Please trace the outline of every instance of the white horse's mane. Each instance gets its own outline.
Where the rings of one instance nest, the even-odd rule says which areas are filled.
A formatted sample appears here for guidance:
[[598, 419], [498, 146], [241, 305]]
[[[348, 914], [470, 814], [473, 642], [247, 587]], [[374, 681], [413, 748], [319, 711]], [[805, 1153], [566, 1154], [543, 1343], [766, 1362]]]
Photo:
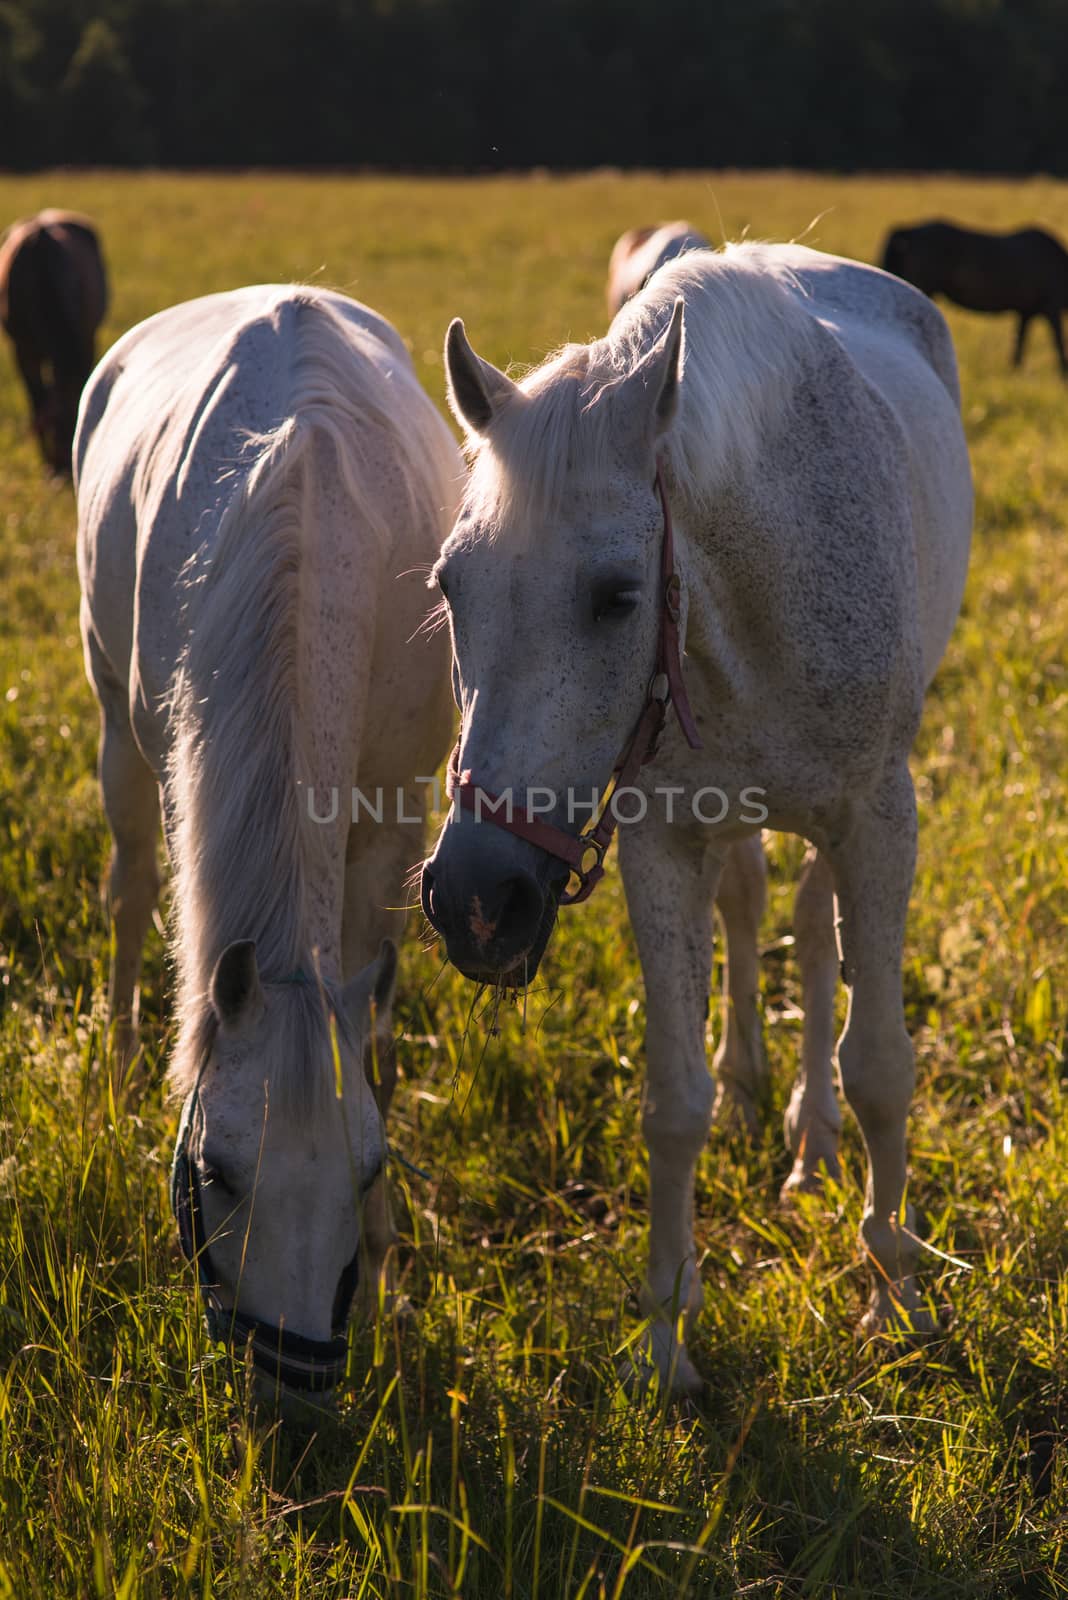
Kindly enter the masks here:
[[[438, 486], [449, 438], [430, 402], [407, 371], [399, 365], [383, 383], [380, 345], [371, 334], [345, 323], [311, 291], [298, 305], [289, 416], [270, 434], [248, 438], [207, 556], [196, 553], [186, 567], [186, 605], [192, 622], [171, 698], [176, 733], [166, 773], [176, 822], [172, 840], [180, 1033], [171, 1068], [171, 1084], [183, 1095], [192, 1087], [212, 1023], [208, 994], [213, 964], [229, 942], [253, 938], [262, 980], [276, 983], [313, 972], [311, 952], [302, 947], [306, 881], [312, 850], [326, 848], [326, 830], [306, 825], [300, 801], [313, 779], [301, 707], [301, 585], [305, 546], [314, 533], [310, 516], [315, 436], [330, 440], [356, 523], [383, 545], [391, 535], [374, 503], [364, 446], [389, 433], [391, 466], [400, 473], [413, 517], [440, 519]], [[292, 1063], [322, 1059], [326, 1015], [316, 983], [286, 982], [276, 1014], [285, 1044], [272, 1057], [292, 1074]], [[427, 427], [412, 426], [424, 408], [434, 419]], [[303, 1088], [288, 1081], [279, 1086], [288, 1097]]]
[[555, 516], [569, 478], [596, 483], [615, 469], [612, 392], [637, 366], [667, 327], [676, 298], [685, 300], [684, 374], [678, 415], [660, 447], [676, 492], [693, 505], [706, 505], [730, 468], [749, 465], [790, 408], [799, 361], [815, 336], [815, 325], [794, 275], [766, 244], [746, 242], [726, 245], [721, 251], [695, 250], [665, 264], [619, 312], [604, 337], [589, 344], [568, 344], [520, 379], [518, 395], [504, 404], [485, 435], [469, 434], [467, 444], [472, 466], [465, 506], [492, 533], [521, 532]]

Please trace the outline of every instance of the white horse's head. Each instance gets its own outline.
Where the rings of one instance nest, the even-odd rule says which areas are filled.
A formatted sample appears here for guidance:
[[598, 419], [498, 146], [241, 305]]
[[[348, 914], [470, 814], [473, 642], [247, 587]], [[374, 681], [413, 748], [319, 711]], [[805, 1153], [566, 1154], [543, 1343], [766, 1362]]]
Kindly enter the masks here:
[[[466, 500], [434, 573], [447, 603], [454, 651], [454, 683], [462, 720], [457, 769], [461, 776], [576, 835], [589, 823], [592, 791], [602, 792], [646, 701], [657, 652], [661, 610], [659, 565], [664, 523], [655, 485], [658, 447], [677, 410], [683, 348], [683, 301], [667, 306], [657, 336], [636, 348], [624, 339], [568, 348], [518, 385], [474, 353], [458, 320], [446, 336], [446, 360], [451, 406], [468, 431], [475, 458]], [[456, 805], [424, 870], [422, 903], [455, 965], [471, 978], [521, 982], [535, 973], [553, 925], [567, 869], [548, 852]]]
[[240, 1354], [251, 1339], [259, 1393], [286, 1413], [299, 1411], [301, 1398], [329, 1393], [345, 1372], [345, 1329], [362, 1256], [374, 1258], [387, 1241], [373, 1237], [367, 1216], [385, 1217], [384, 1198], [371, 1190], [384, 1184], [385, 1130], [371, 1077], [379, 1053], [386, 1062], [397, 953], [388, 941], [375, 961], [335, 994], [301, 975], [285, 983], [262, 983], [252, 942], [227, 946], [216, 965], [196, 1047], [198, 1066], [184, 1108], [174, 1164], [173, 1199], [184, 1251], [195, 1259], [213, 1336], [229, 1341]]

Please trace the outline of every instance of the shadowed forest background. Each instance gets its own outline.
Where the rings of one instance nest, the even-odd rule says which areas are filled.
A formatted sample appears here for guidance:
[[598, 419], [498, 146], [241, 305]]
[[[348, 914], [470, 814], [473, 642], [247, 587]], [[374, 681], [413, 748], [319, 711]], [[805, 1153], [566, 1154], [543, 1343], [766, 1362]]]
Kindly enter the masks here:
[[742, 166], [1068, 173], [1068, 3], [1064, 0], [643, 0], [257, 0], [0, 0], [0, 166], [25, 170], [47, 165], [366, 166], [431, 170], [617, 166], [691, 168]]

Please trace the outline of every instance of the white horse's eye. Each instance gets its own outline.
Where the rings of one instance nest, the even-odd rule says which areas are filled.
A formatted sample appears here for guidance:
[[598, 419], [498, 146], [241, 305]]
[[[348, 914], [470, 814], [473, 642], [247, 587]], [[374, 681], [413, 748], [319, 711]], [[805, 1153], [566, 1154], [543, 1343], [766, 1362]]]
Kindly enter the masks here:
[[639, 602], [641, 593], [638, 588], [607, 587], [603, 589], [595, 589], [592, 603], [594, 622], [621, 620], [634, 611]]
[[199, 1164], [199, 1174], [202, 1185], [214, 1185], [226, 1195], [232, 1198], [237, 1198], [238, 1191], [225, 1172], [220, 1166], [205, 1159]]

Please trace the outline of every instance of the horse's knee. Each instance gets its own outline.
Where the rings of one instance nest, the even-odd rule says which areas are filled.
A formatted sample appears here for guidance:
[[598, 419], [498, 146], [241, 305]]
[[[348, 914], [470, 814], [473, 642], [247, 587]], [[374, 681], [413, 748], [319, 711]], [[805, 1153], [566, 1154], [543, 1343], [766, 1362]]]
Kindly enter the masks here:
[[117, 916], [132, 903], [147, 904], [150, 912], [158, 897], [160, 882], [154, 835], [146, 839], [116, 841], [111, 857], [108, 878], [108, 895], [113, 914]]
[[643, 1136], [650, 1151], [677, 1160], [684, 1156], [693, 1158], [703, 1147], [710, 1131], [716, 1085], [704, 1064], [687, 1075], [684, 1082], [649, 1087], [642, 1117]]
[[838, 1058], [843, 1091], [866, 1136], [878, 1132], [881, 1128], [900, 1126], [907, 1116], [915, 1086], [915, 1061], [912, 1043], [902, 1023], [899, 1030], [866, 1034], [854, 1026], [849, 1027], [839, 1045]]

